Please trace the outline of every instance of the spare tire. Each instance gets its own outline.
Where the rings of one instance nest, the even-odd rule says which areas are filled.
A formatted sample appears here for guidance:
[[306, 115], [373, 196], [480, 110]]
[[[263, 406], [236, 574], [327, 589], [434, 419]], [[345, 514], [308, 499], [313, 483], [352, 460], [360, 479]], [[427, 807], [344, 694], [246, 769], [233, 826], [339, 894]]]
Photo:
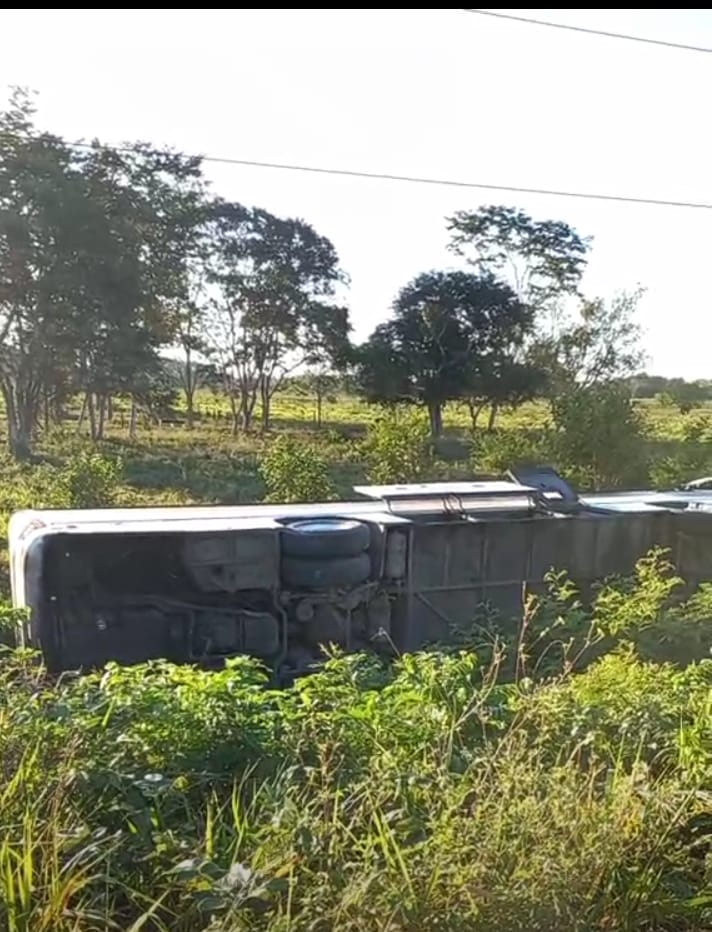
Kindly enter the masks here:
[[371, 572], [371, 560], [365, 552], [357, 556], [331, 559], [302, 559], [294, 557], [285, 557], [282, 562], [282, 581], [284, 585], [299, 589], [322, 590], [359, 585], [369, 579]]
[[349, 557], [361, 554], [369, 548], [371, 540], [370, 528], [367, 524], [354, 520], [334, 518], [314, 518], [295, 521], [286, 526], [282, 533], [282, 551], [285, 556], [305, 558], [324, 558]]

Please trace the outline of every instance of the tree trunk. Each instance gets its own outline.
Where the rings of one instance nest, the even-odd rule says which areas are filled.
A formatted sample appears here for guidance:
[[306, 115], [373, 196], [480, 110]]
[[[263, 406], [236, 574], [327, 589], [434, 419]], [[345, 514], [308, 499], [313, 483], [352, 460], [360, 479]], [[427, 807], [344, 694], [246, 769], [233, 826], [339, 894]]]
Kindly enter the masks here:
[[129, 429], [129, 438], [132, 440], [136, 439], [138, 418], [138, 407], [135, 400], [132, 397], [131, 402], [130, 418]]
[[97, 438], [97, 424], [95, 402], [95, 395], [91, 392], [87, 392], [87, 409], [89, 417], [91, 439], [95, 442]]
[[85, 394], [82, 401], [82, 406], [80, 412], [79, 418], [77, 424], [76, 432], [79, 434], [80, 432], [87, 414], [88, 408], [88, 396], [89, 395]]
[[434, 438], [439, 438], [442, 434], [443, 427], [442, 414], [442, 405], [438, 402], [433, 402], [428, 405], [428, 412], [430, 425], [431, 435]]
[[256, 393], [243, 390], [240, 397], [240, 426], [243, 431], [248, 431], [252, 428], [254, 410], [256, 403]]
[[100, 441], [104, 440], [104, 436], [106, 417], [106, 396], [102, 394], [97, 398], [98, 404], [98, 411], [96, 435], [95, 440]]
[[52, 420], [57, 425], [62, 425], [66, 416], [63, 400], [59, 396], [55, 396], [52, 400]]
[[471, 425], [473, 432], [477, 429], [477, 425], [479, 417], [484, 407], [483, 403], [477, 404], [472, 400], [468, 400], [467, 405], [471, 419]]
[[317, 387], [316, 392], [316, 427], [320, 430], [322, 426], [323, 410], [323, 394], [319, 387]]
[[193, 429], [195, 419], [194, 396], [194, 391], [186, 389], [185, 391], [186, 405], [186, 426], [189, 430]]
[[261, 411], [261, 430], [266, 431], [270, 428], [271, 418], [271, 397], [266, 394], [262, 400]]
[[496, 419], [499, 409], [499, 403], [493, 401], [490, 411], [487, 428], [488, 433], [494, 430]]
[[264, 431], [268, 430], [270, 426], [271, 404], [271, 398], [270, 385], [268, 380], [263, 379], [260, 384], [261, 418], [261, 429]]
[[195, 388], [191, 349], [185, 348], [185, 354], [184, 377], [184, 389], [186, 404], [186, 425], [188, 429], [192, 429], [194, 425], [195, 414], [194, 405]]
[[2, 393], [5, 401], [8, 433], [8, 447], [11, 454], [16, 460], [28, 460], [32, 455], [32, 444], [37, 410], [33, 403], [31, 390], [23, 392], [16, 385], [4, 383], [2, 387]]
[[240, 425], [241, 407], [238, 403], [233, 393], [230, 393], [229, 397], [231, 410], [231, 430], [233, 438], [238, 435]]
[[10, 452], [15, 459], [21, 461], [30, 459], [32, 455], [32, 441], [31, 432], [27, 431], [26, 426], [19, 424], [13, 424], [12, 426], [8, 425], [9, 429], [8, 439]]

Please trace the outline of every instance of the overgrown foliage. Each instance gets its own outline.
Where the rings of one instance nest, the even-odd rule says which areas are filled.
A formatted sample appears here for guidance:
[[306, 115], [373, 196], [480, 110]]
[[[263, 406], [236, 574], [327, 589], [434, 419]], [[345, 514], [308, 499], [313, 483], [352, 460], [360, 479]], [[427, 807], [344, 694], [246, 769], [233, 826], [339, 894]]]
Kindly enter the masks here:
[[[0, 917], [10, 932], [146, 928], [198, 932], [313, 930], [432, 929], [518, 932], [549, 928], [702, 932], [712, 917], [705, 858], [709, 843], [711, 759], [708, 746], [712, 661], [702, 659], [712, 635], [708, 593], [674, 607], [677, 582], [660, 553], [642, 560], [634, 577], [604, 586], [587, 609], [565, 577], [551, 576], [549, 594], [529, 604], [518, 635], [466, 648], [404, 656], [391, 665], [369, 656], [336, 657], [287, 692], [273, 692], [256, 662], [238, 659], [216, 674], [160, 663], [50, 682], [31, 653], [7, 653], [0, 669], [0, 786], [4, 830], [0, 844]], [[671, 626], [701, 626], [705, 637], [682, 656], [672, 657], [666, 635]]]
[[556, 431], [555, 442], [557, 458], [578, 485], [585, 488], [613, 488], [621, 485], [631, 487], [645, 485], [647, 469], [642, 423], [638, 413], [632, 404], [628, 388], [620, 384], [605, 384], [578, 388], [556, 398], [552, 405], [552, 418]]
[[[312, 383], [317, 398], [316, 420], [322, 422], [325, 379], [349, 383], [367, 400], [381, 405], [414, 404], [427, 410], [433, 438], [443, 435], [445, 406], [466, 403], [474, 431], [485, 408], [491, 430], [500, 412], [543, 397], [561, 406], [574, 388], [595, 388], [631, 377], [643, 361], [635, 312], [643, 290], [618, 294], [610, 301], [582, 296], [580, 287], [592, 243], [563, 221], [531, 217], [519, 208], [494, 204], [450, 216], [451, 249], [465, 258], [472, 270], [423, 272], [401, 288], [394, 300], [391, 318], [378, 325], [362, 347], [351, 346], [346, 275], [333, 242], [302, 219], [280, 217], [260, 207], [226, 201], [212, 194], [199, 158], [142, 143], [78, 147], [37, 127], [33, 95], [15, 88], [0, 118], [0, 381], [10, 451], [17, 459], [31, 459], [55, 426], [63, 424], [81, 398], [78, 430], [103, 443], [118, 407], [128, 407], [129, 435], [135, 439], [142, 416], [151, 423], [182, 418], [191, 430], [199, 418], [199, 393], [206, 388], [229, 401], [233, 434], [272, 426], [276, 396], [293, 375]], [[676, 403], [688, 409], [693, 390], [677, 385]]]
[[260, 470], [267, 492], [266, 501], [286, 503], [330, 501], [336, 497], [335, 490], [329, 474], [328, 464], [314, 445], [289, 435], [284, 435], [277, 438], [269, 448], [260, 465]]
[[422, 405], [428, 413], [432, 435], [437, 438], [443, 431], [442, 411], [446, 402], [476, 396], [494, 400], [501, 391], [500, 386], [517, 384], [522, 398], [533, 397], [537, 374], [520, 367], [515, 375], [516, 355], [533, 323], [533, 309], [519, 300], [510, 286], [490, 276], [455, 271], [423, 273], [402, 289], [394, 303], [392, 319], [378, 326], [369, 340], [360, 350], [359, 377], [362, 390], [367, 400], [385, 403], [410, 403]]
[[[537, 932], [699, 932], [712, 926], [711, 856], [712, 587], [704, 585], [688, 599], [662, 554], [652, 552], [629, 579], [608, 582], [589, 596], [552, 571], [545, 596], [525, 592], [521, 618], [497, 618], [485, 607], [450, 648], [405, 655], [390, 663], [372, 656], [332, 656], [320, 672], [276, 693], [260, 665], [244, 657], [213, 673], [161, 662], [52, 680], [33, 653], [5, 648], [0, 656], [0, 927], [8, 932], [163, 932], [374, 932]], [[197, 159], [146, 145], [78, 148], [36, 128], [31, 95], [16, 90], [0, 121], [0, 379], [9, 455], [0, 459], [2, 515], [22, 507], [100, 507], [118, 503], [271, 501], [306, 502], [349, 496], [354, 481], [399, 482], [501, 472], [519, 460], [549, 460], [580, 486], [678, 483], [712, 471], [704, 387], [629, 378], [641, 363], [635, 292], [606, 302], [579, 295], [590, 243], [564, 222], [536, 220], [518, 209], [494, 206], [454, 215], [452, 247], [471, 262], [475, 272], [422, 274], [399, 293], [392, 320], [380, 326], [359, 354], [349, 346], [349, 315], [340, 298], [346, 279], [333, 244], [307, 223], [212, 197]], [[10, 646], [25, 614], [1, 603], [0, 641]], [[666, 404], [638, 405], [632, 397], [667, 391]], [[354, 398], [354, 388], [386, 409], [367, 409]], [[284, 392], [292, 375], [305, 387], [296, 399]], [[182, 359], [167, 364], [158, 354], [178, 347]], [[480, 431], [478, 415], [487, 408], [490, 430]], [[317, 431], [294, 433], [315, 419]], [[248, 433], [258, 418], [262, 436]]]
[[370, 426], [362, 446], [362, 452], [366, 462], [368, 479], [375, 483], [399, 483], [416, 481], [422, 477], [428, 466], [431, 458], [431, 441], [428, 421], [421, 411], [406, 408], [387, 411]]

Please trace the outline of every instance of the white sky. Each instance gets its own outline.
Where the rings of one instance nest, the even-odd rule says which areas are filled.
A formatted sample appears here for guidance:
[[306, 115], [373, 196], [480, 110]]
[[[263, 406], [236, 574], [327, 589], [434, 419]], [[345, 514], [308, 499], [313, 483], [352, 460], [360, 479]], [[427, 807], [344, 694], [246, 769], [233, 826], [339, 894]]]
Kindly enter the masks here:
[[[708, 115], [712, 76], [712, 56], [496, 20], [449, 10], [0, 10], [0, 98], [8, 84], [26, 84], [40, 92], [40, 124], [70, 139], [98, 137], [109, 143], [140, 139], [203, 154], [432, 177], [712, 203], [712, 125]], [[564, 219], [596, 240], [585, 287], [603, 297], [640, 283], [649, 289], [640, 310], [652, 372], [712, 379], [709, 273], [712, 212], [616, 204], [308, 175], [252, 168], [206, 165], [207, 172], [220, 195], [307, 220], [332, 239], [352, 280], [350, 307], [358, 338], [386, 316], [396, 290], [418, 272], [456, 264], [446, 250], [445, 214], [487, 202], [520, 206], [538, 218]], [[517, 14], [712, 48], [712, 10], [506, 10]]]

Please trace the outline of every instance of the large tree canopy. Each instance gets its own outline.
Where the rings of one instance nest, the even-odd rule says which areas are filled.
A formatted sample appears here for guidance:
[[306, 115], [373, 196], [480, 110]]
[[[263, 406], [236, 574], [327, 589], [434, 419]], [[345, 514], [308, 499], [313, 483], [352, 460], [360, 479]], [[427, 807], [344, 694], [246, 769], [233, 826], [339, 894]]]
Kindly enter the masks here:
[[349, 357], [349, 320], [337, 287], [346, 282], [333, 244], [302, 220], [280, 218], [262, 209], [227, 203], [211, 197], [199, 158], [138, 143], [120, 147], [71, 145], [36, 128], [32, 95], [17, 88], [0, 118], [0, 390], [4, 396], [11, 450], [21, 457], [29, 453], [41, 410], [60, 409], [59, 395], [83, 394], [94, 440], [100, 438], [112, 394], [124, 393], [143, 405], [153, 389], [160, 352], [171, 346], [182, 351], [181, 379], [191, 422], [195, 395], [206, 374], [218, 370], [245, 427], [259, 399], [264, 425], [268, 424], [271, 398], [287, 373], [303, 364], [334, 365]]
[[529, 303], [540, 306], [563, 295], [576, 294], [586, 267], [591, 240], [578, 234], [576, 230], [563, 221], [536, 220], [521, 209], [498, 205], [489, 205], [470, 211], [459, 211], [447, 220], [451, 235], [450, 249], [467, 260], [478, 272], [495, 274], [506, 279], [521, 298]]
[[368, 401], [383, 403], [408, 402], [422, 405], [428, 409], [433, 435], [439, 435], [442, 429], [442, 408], [448, 401], [469, 397], [472, 393], [490, 390], [500, 381], [513, 361], [515, 352], [533, 325], [533, 310], [520, 300], [511, 288], [490, 275], [479, 275], [463, 271], [432, 271], [420, 275], [402, 289], [395, 299], [392, 318], [379, 326], [359, 351], [358, 378], [361, 392]]
[[441, 432], [443, 406], [455, 399], [468, 401], [475, 424], [478, 412], [489, 405], [491, 425], [499, 406], [518, 404], [547, 387], [553, 399], [577, 388], [626, 378], [640, 366], [639, 330], [633, 318], [640, 292], [619, 296], [610, 302], [584, 299], [580, 291], [591, 242], [563, 221], [534, 219], [521, 209], [494, 205], [458, 212], [449, 219], [450, 249], [470, 263], [467, 271], [431, 271], [417, 277], [399, 292], [388, 319], [354, 355], [343, 288], [347, 281], [333, 243], [302, 219], [278, 217], [264, 209], [223, 201], [212, 196], [199, 158], [139, 143], [119, 147], [71, 144], [36, 127], [32, 95], [16, 88], [0, 118], [0, 379], [11, 450], [20, 457], [30, 453], [35, 432], [61, 415], [68, 397], [81, 395], [94, 439], [100, 439], [113, 394], [130, 396], [133, 422], [138, 407], [166, 394], [155, 376], [166, 349], [181, 351], [180, 382], [185, 395], [188, 423], [192, 423], [198, 386], [219, 377], [232, 403], [235, 427], [249, 427], [258, 409], [267, 427], [272, 397], [288, 376], [312, 368], [320, 388], [335, 370], [354, 368], [362, 395], [379, 403], [407, 402], [427, 408], [434, 435]]
[[536, 309], [537, 326], [517, 354], [517, 363], [526, 368], [548, 372], [547, 385], [551, 396], [565, 395], [576, 388], [609, 382], [632, 375], [641, 366], [640, 330], [633, 317], [643, 291], [619, 294], [609, 302], [583, 297], [581, 286], [592, 242], [562, 220], [536, 220], [520, 208], [489, 205], [470, 211], [459, 211], [447, 220], [451, 235], [450, 250], [465, 258], [477, 271], [504, 276], [520, 297]]
[[106, 148], [97, 143], [86, 149], [66, 145], [61, 139], [35, 130], [33, 98], [20, 88], [13, 92], [8, 109], [0, 115], [0, 385], [6, 402], [10, 448], [19, 456], [28, 455], [40, 408], [61, 389], [86, 394], [94, 437], [99, 436], [103, 413], [96, 417], [95, 402], [102, 413], [110, 393], [133, 391], [158, 363], [158, 349], [174, 340], [176, 329], [170, 310], [186, 301], [187, 259], [194, 241], [193, 232], [203, 220], [199, 210], [203, 189], [199, 159], [151, 149], [140, 143], [126, 150]]
[[304, 364], [332, 360], [337, 361], [347, 354], [349, 327], [348, 310], [336, 301], [336, 287], [346, 280], [333, 244], [304, 221], [277, 217], [265, 210], [224, 203], [216, 205], [215, 214], [211, 281], [217, 290], [210, 317], [213, 346], [225, 377], [225, 384], [234, 405], [235, 425], [250, 426], [256, 402], [260, 399], [263, 427], [269, 424], [270, 402], [274, 393], [288, 374]]

